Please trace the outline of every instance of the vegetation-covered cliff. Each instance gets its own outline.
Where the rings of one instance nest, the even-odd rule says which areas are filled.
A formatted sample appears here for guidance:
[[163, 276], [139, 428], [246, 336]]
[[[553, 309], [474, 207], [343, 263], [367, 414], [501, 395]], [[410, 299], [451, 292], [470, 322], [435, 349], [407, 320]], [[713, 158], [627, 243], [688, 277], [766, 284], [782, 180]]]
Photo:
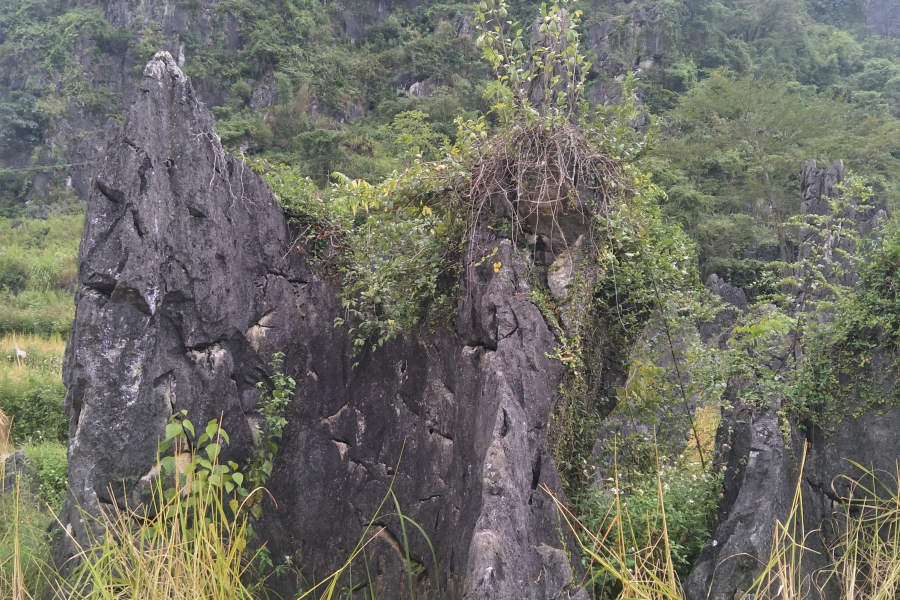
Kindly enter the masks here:
[[[459, 598], [767, 597], [795, 583], [800, 597], [846, 591], [847, 548], [884, 552], [878, 529], [900, 517], [852, 478], [866, 472], [834, 465], [841, 457], [886, 468], [898, 451], [889, 436], [895, 393], [897, 228], [886, 220], [897, 194], [900, 59], [893, 5], [807, 2], [500, 3], [261, 1], [79, 3], [0, 0], [0, 330], [12, 344], [0, 382], [0, 409], [14, 418], [12, 442], [42, 445], [29, 493], [62, 507], [53, 557], [72, 598], [107, 588], [95, 567], [130, 544], [90, 546], [181, 522], [164, 504], [182, 496], [192, 524], [200, 494], [213, 493], [230, 530], [236, 568], [253, 565], [241, 581], [295, 595], [328, 576], [348, 596]], [[809, 545], [819, 558], [762, 569], [769, 551], [802, 552]], [[139, 508], [112, 537], [100, 516], [126, 505]], [[68, 442], [68, 494], [61, 482], [52, 444]], [[854, 493], [872, 503], [876, 525], [855, 508]], [[63, 392], [58, 379], [60, 341], [68, 336]], [[775, 521], [824, 533], [813, 543]], [[179, 444], [200, 452], [185, 467]], [[86, 218], [76, 274], [74, 248]], [[186, 544], [205, 538], [190, 524]], [[209, 423], [203, 439], [190, 423]]]

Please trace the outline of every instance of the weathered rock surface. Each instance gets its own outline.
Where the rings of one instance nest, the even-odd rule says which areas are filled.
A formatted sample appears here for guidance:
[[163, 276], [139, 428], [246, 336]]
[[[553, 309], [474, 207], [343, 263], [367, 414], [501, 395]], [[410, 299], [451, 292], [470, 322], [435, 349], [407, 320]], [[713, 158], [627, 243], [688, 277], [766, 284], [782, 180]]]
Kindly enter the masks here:
[[[852, 462], [878, 471], [889, 488], [896, 485], [893, 477], [900, 452], [900, 444], [896, 432], [900, 419], [900, 409], [893, 407], [880, 411], [867, 411], [859, 416], [831, 422], [828, 433], [815, 426], [806, 432], [792, 430], [786, 439], [777, 399], [762, 407], [739, 402], [740, 389], [753, 384], [745, 381], [732, 381], [727, 394], [734, 407], [726, 412], [718, 440], [719, 456], [724, 471], [723, 493], [719, 506], [719, 524], [684, 587], [690, 600], [741, 600], [750, 589], [771, 551], [776, 519], [786, 523], [798, 485], [801, 492], [806, 551], [803, 558], [804, 599], [829, 599], [841, 597], [834, 578], [828, 578], [828, 569], [832, 564], [828, 548], [840, 533], [845, 511], [840, 499], [849, 497], [850, 482], [865, 475]], [[805, 465], [801, 477], [800, 468], [806, 445]]]
[[[814, 226], [801, 229], [799, 257], [802, 261], [811, 258], [811, 249], [815, 243], [825, 248], [819, 261], [829, 283], [850, 287], [858, 282], [859, 276], [853, 269], [849, 256], [856, 252], [857, 243], [854, 237], [835, 233], [829, 234], [828, 239], [823, 240], [820, 232]], [[804, 164], [801, 180], [802, 201], [801, 206], [801, 215], [805, 215], [804, 222], [815, 224], [815, 218], [832, 214], [831, 201], [842, 195], [839, 185], [845, 180], [845, 169], [843, 161], [835, 161], [827, 167], [820, 169], [815, 161], [808, 161]], [[869, 235], [874, 231], [880, 222], [887, 218], [887, 214], [876, 198], [872, 198], [862, 207], [853, 199], [844, 206], [838, 217], [854, 225], [855, 233], [859, 236]], [[834, 272], [824, 262], [836, 261], [842, 266]]]
[[[76, 505], [96, 514], [103, 504], [126, 498], [135, 481], [153, 467], [157, 442], [170, 415], [184, 408], [195, 423], [222, 416], [235, 461], [250, 453], [259, 381], [265, 381], [271, 354], [285, 351], [284, 370], [298, 381], [298, 392], [286, 415], [288, 423], [269, 487], [276, 504], [268, 501], [258, 529], [276, 557], [291, 556], [305, 581], [321, 580], [347, 559], [392, 483], [404, 514], [416, 521], [432, 540], [438, 563], [435, 569], [427, 543], [409, 527], [418, 597], [482, 599], [587, 598], [573, 583], [569, 541], [543, 484], [559, 493], [558, 475], [545, 446], [546, 426], [563, 372], [562, 364], [547, 357], [558, 341], [526, 293], [525, 270], [509, 241], [484, 236], [467, 251], [456, 332], [415, 330], [374, 353], [350, 359], [348, 329], [332, 327], [340, 313], [340, 281], [327, 276], [327, 264], [312, 269], [291, 247], [283, 213], [260, 178], [220, 148], [211, 117], [170, 55], [160, 52], [148, 66], [124, 128], [110, 144], [90, 198], [81, 252], [76, 317], [64, 368], [70, 426], [69, 481], [72, 491], [61, 518], [77, 537], [84, 536]], [[361, 561], [354, 582], [372, 586], [377, 597], [402, 598], [409, 594], [398, 518], [385, 516], [376, 525], [384, 530], [366, 548], [371, 582]], [[279, 582], [286, 592], [301, 586], [300, 575]], [[481, 259], [495, 250], [500, 272]], [[66, 544], [57, 549], [57, 561], [66, 560]]]
[[222, 413], [238, 459], [250, 451], [251, 436], [250, 414], [256, 401], [255, 383], [260, 380], [273, 349], [287, 342], [285, 328], [302, 318], [296, 307], [296, 289], [303, 283], [286, 271], [287, 230], [278, 205], [261, 178], [222, 150], [209, 111], [197, 101], [193, 88], [169, 54], [160, 52], [145, 70], [140, 90], [125, 126], [110, 143], [105, 161], [100, 165], [88, 205], [80, 259], [76, 317], [65, 358], [66, 409], [70, 420], [69, 481], [72, 492], [63, 515], [77, 529], [76, 504], [91, 512], [125, 493], [123, 483], [146, 474], [154, 464], [158, 438], [172, 412], [187, 408], [193, 421], [204, 423]]
[[[589, 29], [585, 40], [588, 46], [597, 52], [597, 59], [593, 68], [597, 72], [622, 82], [627, 71], [639, 71], [651, 69], [654, 64], [654, 59], [672, 45], [671, 33], [666, 27], [663, 5], [652, 0], [629, 4], [621, 17], [603, 19]], [[601, 93], [603, 88], [595, 85], [591, 94]], [[618, 100], [620, 94], [608, 99], [614, 102]]]
[[693, 600], [742, 600], [761, 570], [761, 561], [767, 561], [775, 529], [775, 519], [784, 520], [789, 512], [797, 477], [797, 467], [791, 445], [786, 444], [780, 428], [779, 404], [776, 400], [763, 409], [747, 406], [738, 401], [741, 391], [753, 385], [749, 381], [731, 381], [725, 398], [735, 407], [723, 413], [723, 421], [717, 442], [717, 458], [724, 472], [722, 496], [719, 502], [718, 525], [709, 544], [701, 554], [697, 564], [684, 585], [687, 596]]
[[[311, 280], [309, 317], [297, 337], [307, 339], [291, 358], [303, 381], [300, 397], [288, 416], [291, 426], [270, 488], [281, 508], [272, 513], [265, 535], [276, 547], [293, 550], [298, 564], [308, 565], [320, 579], [334, 567], [334, 552], [321, 552], [322, 547], [350, 551], [384, 495], [395, 466], [400, 462], [394, 486], [405, 512], [423, 526], [434, 543], [438, 559], [439, 593], [427, 543], [416, 535], [411, 539], [414, 559], [425, 567], [421, 591], [429, 597], [464, 598], [566, 598], [571, 577], [555, 511], [540, 484], [559, 490], [555, 467], [544, 446], [547, 419], [554, 402], [562, 367], [543, 354], [555, 341], [536, 306], [521, 296], [524, 265], [518, 264], [510, 242], [504, 240], [481, 249], [469, 262], [459, 321], [459, 333], [416, 331], [364, 358], [355, 370], [349, 368], [346, 331], [330, 327], [339, 307], [331, 281]], [[370, 545], [369, 553], [385, 575], [376, 583], [376, 596], [405, 597], [405, 577], [396, 523], [387, 518], [388, 532]], [[497, 246], [496, 260], [505, 266], [496, 274], [490, 264], [474, 265]]]
[[19, 450], [13, 453], [0, 454], [0, 496], [7, 494], [14, 494], [18, 486], [28, 486], [33, 482], [29, 481], [34, 473], [34, 465], [27, 455], [24, 450]]
[[719, 298], [724, 304], [712, 321], [698, 323], [698, 331], [703, 341], [708, 344], [717, 344], [723, 351], [727, 345], [727, 335], [731, 326], [735, 321], [748, 307], [748, 303], [745, 292], [741, 289], [731, 285], [715, 273], [708, 276], [705, 286], [711, 293]]

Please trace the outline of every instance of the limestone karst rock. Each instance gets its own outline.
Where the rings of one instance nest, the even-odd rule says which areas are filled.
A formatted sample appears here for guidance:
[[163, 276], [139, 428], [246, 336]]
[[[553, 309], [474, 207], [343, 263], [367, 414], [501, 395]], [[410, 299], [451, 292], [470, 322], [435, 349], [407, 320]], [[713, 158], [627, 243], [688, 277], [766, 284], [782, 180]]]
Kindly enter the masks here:
[[[563, 373], [562, 364], [547, 357], [557, 341], [535, 305], [521, 294], [529, 288], [510, 242], [483, 236], [465, 264], [457, 331], [416, 329], [351, 367], [348, 330], [332, 325], [340, 312], [340, 282], [295, 253], [282, 211], [260, 177], [221, 149], [210, 115], [169, 53], [160, 52], [149, 64], [125, 125], [110, 144], [91, 193], [81, 249], [76, 317], [65, 360], [66, 406], [70, 421], [69, 494], [60, 520], [79, 541], [85, 537], [78, 507], [96, 515], [104, 504], [123, 501], [154, 464], [156, 444], [170, 415], [185, 408], [195, 423], [222, 416], [231, 438], [230, 457], [241, 462], [251, 451], [258, 381], [266, 381], [270, 356], [277, 351], [285, 352], [284, 371], [298, 381], [298, 392], [286, 415], [288, 423], [269, 486], [273, 499], [257, 529], [276, 557], [290, 556], [307, 581], [325, 578], [352, 550], [391, 482], [405, 514], [420, 524], [435, 546], [437, 568], [422, 537], [410, 536], [412, 557], [424, 569], [415, 582], [419, 598], [514, 599], [587, 598], [573, 585], [572, 540], [567, 541], [552, 502], [540, 485], [559, 491], [558, 473], [546, 449], [546, 427]], [[384, 519], [385, 530], [367, 547], [373, 587], [377, 597], [404, 598], [408, 593], [398, 520]], [[495, 249], [500, 272], [477, 260]], [[63, 541], [56, 550], [57, 564], [63, 564], [72, 546]], [[280, 581], [286, 592], [300, 585], [296, 579]]]
[[287, 231], [281, 211], [262, 179], [222, 150], [209, 111], [197, 101], [192, 86], [168, 53], [160, 53], [148, 64], [127, 122], [109, 145], [105, 159], [99, 166], [88, 205], [80, 257], [76, 318], [65, 357], [66, 410], [70, 421], [69, 482], [72, 492], [63, 512], [64, 522], [80, 528], [76, 505], [92, 513], [122, 494], [154, 465], [158, 438], [173, 410], [187, 409], [194, 420], [203, 423], [224, 413], [224, 425], [231, 434], [236, 459], [248, 455], [252, 437], [248, 417], [258, 393], [254, 388], [275, 348], [287, 342], [287, 335], [269, 325], [277, 318], [284, 328], [302, 318], [295, 307], [300, 280], [286, 270]]

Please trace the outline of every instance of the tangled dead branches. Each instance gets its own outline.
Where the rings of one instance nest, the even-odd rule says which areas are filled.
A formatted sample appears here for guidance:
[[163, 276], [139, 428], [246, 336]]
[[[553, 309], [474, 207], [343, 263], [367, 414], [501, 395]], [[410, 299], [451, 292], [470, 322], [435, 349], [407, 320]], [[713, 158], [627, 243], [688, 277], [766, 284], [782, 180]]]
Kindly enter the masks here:
[[469, 193], [471, 201], [470, 226], [476, 223], [488, 203], [503, 216], [509, 216], [514, 224], [513, 235], [524, 233], [542, 236], [549, 245], [566, 245], [566, 232], [590, 231], [590, 224], [608, 215], [610, 201], [616, 196], [630, 191], [633, 187], [625, 173], [622, 162], [603, 153], [597, 139], [591, 139], [586, 129], [576, 124], [548, 125], [542, 118], [529, 125], [523, 120], [519, 125], [508, 129], [505, 134], [486, 140], [477, 150], [478, 156], [473, 169]]

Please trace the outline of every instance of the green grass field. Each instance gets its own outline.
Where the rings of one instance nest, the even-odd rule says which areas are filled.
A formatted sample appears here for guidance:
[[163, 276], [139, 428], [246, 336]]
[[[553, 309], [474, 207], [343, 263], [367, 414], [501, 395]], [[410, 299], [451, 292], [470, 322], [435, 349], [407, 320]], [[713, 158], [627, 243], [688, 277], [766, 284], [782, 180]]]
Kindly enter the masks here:
[[81, 214], [73, 216], [55, 216], [46, 220], [34, 219], [15, 220], [0, 218], [0, 334], [28, 333], [46, 336], [58, 335], [67, 337], [74, 315], [73, 300], [77, 276], [77, 255], [85, 216]]
[[[40, 594], [46, 584], [43, 571], [50, 556], [46, 530], [53, 522], [65, 496], [67, 475], [66, 456], [67, 423], [63, 408], [65, 392], [61, 377], [63, 356], [74, 313], [74, 294], [77, 277], [77, 256], [84, 216], [54, 216], [46, 220], [30, 219], [16, 220], [0, 218], [0, 409], [12, 422], [8, 447], [0, 449], [0, 454], [24, 449], [33, 465], [19, 490], [7, 490], [0, 498], [0, 599], [24, 599]], [[25, 353], [25, 358], [17, 357], [16, 346]]]

